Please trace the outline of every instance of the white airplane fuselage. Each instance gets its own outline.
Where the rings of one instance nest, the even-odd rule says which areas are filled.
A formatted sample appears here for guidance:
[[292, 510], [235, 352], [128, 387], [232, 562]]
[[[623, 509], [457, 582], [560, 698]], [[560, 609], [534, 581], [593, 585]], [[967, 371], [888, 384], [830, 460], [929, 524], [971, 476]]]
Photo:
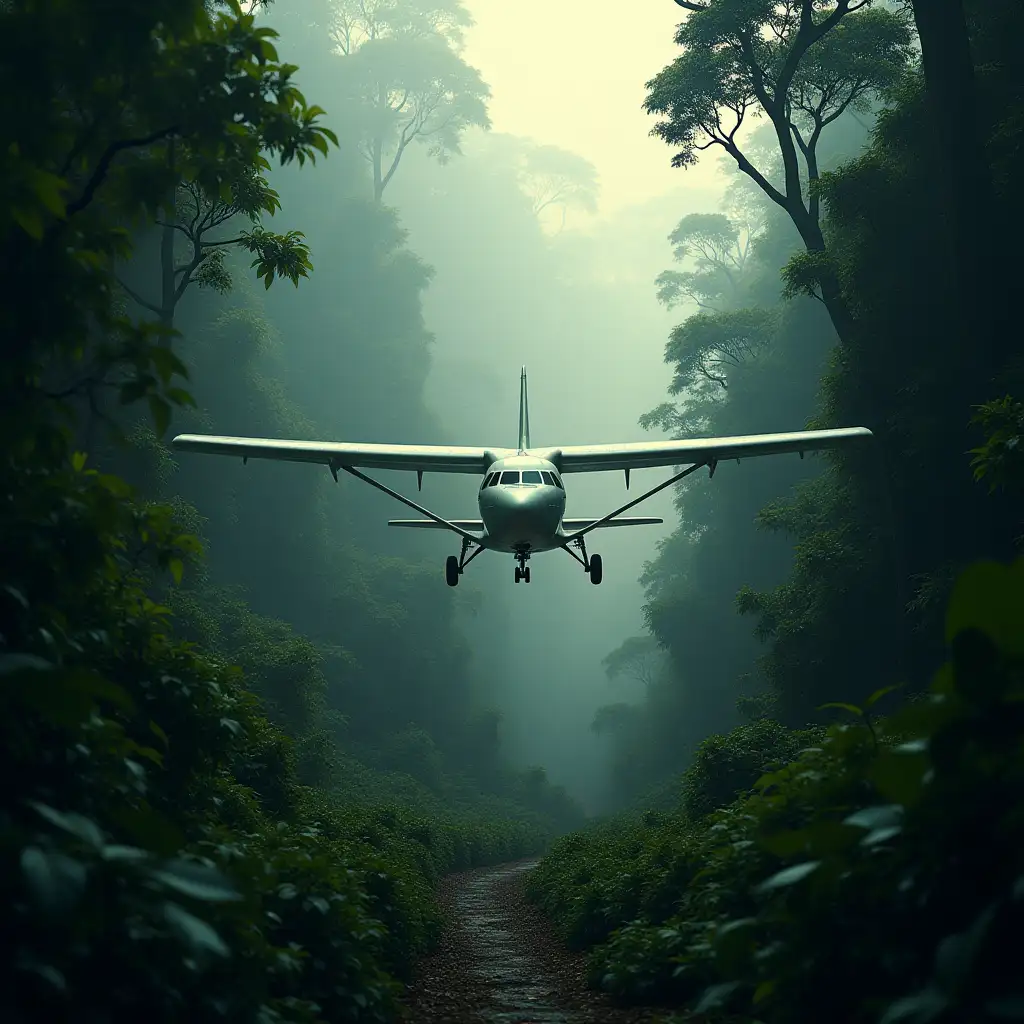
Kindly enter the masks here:
[[548, 551], [564, 546], [562, 520], [565, 512], [566, 496], [560, 474], [552, 463], [534, 456], [519, 454], [494, 461], [484, 476], [478, 495], [478, 506], [485, 529], [484, 542], [489, 549], [512, 553]]

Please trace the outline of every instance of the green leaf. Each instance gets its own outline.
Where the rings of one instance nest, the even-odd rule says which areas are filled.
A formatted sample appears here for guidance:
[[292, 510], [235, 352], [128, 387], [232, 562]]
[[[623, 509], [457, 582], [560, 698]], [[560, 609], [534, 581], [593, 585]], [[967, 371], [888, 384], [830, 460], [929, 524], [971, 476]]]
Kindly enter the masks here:
[[838, 702], [831, 702], [819, 705], [818, 710], [833, 709], [837, 709], [844, 710], [859, 717], [863, 717], [864, 711], [859, 707], [850, 703]]
[[223, 957], [230, 956], [230, 951], [218, 934], [209, 924], [192, 914], [176, 903], [169, 902], [164, 905], [165, 918], [174, 931], [193, 951], [212, 954]]
[[48, 805], [33, 801], [28, 801], [29, 805], [42, 817], [61, 830], [82, 840], [95, 849], [100, 850], [104, 844], [104, 836], [98, 826], [90, 819], [80, 814], [73, 812], [61, 812]]
[[817, 870], [822, 862], [816, 860], [801, 863], [781, 870], [756, 887], [755, 891], [759, 893], [767, 893], [791, 886], [803, 880]]
[[37, 241], [42, 240], [44, 233], [44, 226], [41, 214], [38, 209], [22, 206], [10, 205], [8, 208], [13, 219], [27, 234]]
[[896, 1001], [889, 1006], [878, 1024], [928, 1024], [942, 1015], [948, 1007], [948, 999], [941, 993], [929, 987], [915, 994]]
[[890, 804], [865, 808], [851, 814], [844, 819], [844, 824], [867, 830], [901, 825], [904, 813], [903, 807], [897, 804]]
[[1024, 560], [1019, 560], [1011, 566], [989, 561], [975, 564], [967, 568], [956, 581], [948, 604], [945, 635], [947, 643], [951, 643], [958, 634], [969, 629], [976, 629], [986, 634], [1004, 654], [1019, 657], [1024, 655]]
[[54, 669], [53, 664], [45, 659], [36, 655], [25, 653], [9, 653], [0, 655], [0, 676], [16, 672], [31, 671], [48, 672]]
[[704, 990], [700, 1000], [695, 1008], [695, 1013], [700, 1014], [724, 1007], [735, 993], [743, 986], [737, 980], [710, 986]]
[[76, 451], [73, 453], [71, 461], [72, 467], [76, 472], [81, 472], [84, 468], [88, 457], [86, 453]]
[[188, 861], [177, 859], [151, 872], [151, 876], [166, 886], [186, 896], [205, 902], [229, 902], [241, 900], [242, 897], [223, 874], [214, 868]]
[[150, 730], [161, 742], [165, 749], [169, 749], [170, 745], [169, 740], [164, 730], [154, 721], [150, 720], [149, 725]]
[[180, 585], [183, 577], [184, 565], [180, 558], [171, 558], [168, 563], [168, 568], [172, 575], [176, 584]]
[[888, 685], [877, 690], [868, 697], [864, 705], [865, 710], [870, 708], [887, 695], [899, 689], [900, 685]]
[[102, 853], [102, 859], [107, 862], [124, 863], [142, 863], [148, 860], [151, 856], [149, 852], [138, 847], [117, 844], [105, 847]]
[[62, 853], [29, 846], [22, 851], [20, 862], [22, 871], [30, 890], [38, 905], [49, 913], [63, 913], [73, 910], [84, 892], [87, 878], [87, 869], [84, 864]]
[[968, 985], [984, 941], [994, 919], [997, 908], [995, 904], [991, 904], [982, 911], [966, 931], [946, 937], [940, 944], [936, 954], [933, 982], [937, 989], [951, 996], [955, 996]]

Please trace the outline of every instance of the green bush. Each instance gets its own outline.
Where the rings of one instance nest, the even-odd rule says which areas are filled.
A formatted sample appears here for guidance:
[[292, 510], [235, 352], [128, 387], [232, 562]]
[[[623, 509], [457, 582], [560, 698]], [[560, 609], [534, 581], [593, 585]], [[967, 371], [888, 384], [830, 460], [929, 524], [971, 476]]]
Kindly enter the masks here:
[[[952, 659], [937, 675], [925, 700], [910, 701], [886, 720], [873, 720], [870, 708], [848, 708], [856, 721], [831, 727], [820, 744], [757, 781], [756, 790], [689, 827], [679, 814], [649, 830], [634, 821], [559, 840], [531, 880], [531, 892], [566, 931], [585, 936], [593, 950], [591, 982], [625, 1000], [752, 1013], [767, 1024], [825, 1020], [889, 1024], [1021, 1019], [1024, 996], [1014, 952], [1024, 918], [1024, 822], [1020, 799], [1024, 778], [1024, 561], [1009, 568], [985, 562], [965, 572], [953, 591], [946, 620]], [[604, 929], [581, 930], [581, 922], [603, 921]]]
[[726, 735], [714, 735], [707, 738], [699, 745], [691, 765], [683, 775], [683, 810], [695, 820], [728, 803], [751, 788], [765, 772], [788, 763], [796, 757], [801, 749], [821, 741], [823, 734], [819, 729], [794, 731], [770, 719], [760, 719], [735, 729]]

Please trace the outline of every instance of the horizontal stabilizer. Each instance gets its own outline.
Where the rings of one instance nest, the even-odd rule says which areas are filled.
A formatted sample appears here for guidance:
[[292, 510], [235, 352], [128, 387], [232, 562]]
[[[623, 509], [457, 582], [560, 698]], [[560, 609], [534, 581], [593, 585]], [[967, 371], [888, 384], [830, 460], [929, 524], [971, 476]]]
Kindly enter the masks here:
[[[388, 522], [389, 526], [423, 529], [449, 529], [446, 525], [426, 518], [425, 520], [392, 520]], [[454, 526], [467, 531], [481, 533], [485, 530], [482, 520], [456, 520], [448, 521]]]
[[[602, 523], [596, 528], [661, 524], [665, 521], [661, 518], [649, 517], [618, 517]], [[562, 519], [563, 530], [568, 534], [584, 529], [598, 521], [590, 517], [590, 519]]]

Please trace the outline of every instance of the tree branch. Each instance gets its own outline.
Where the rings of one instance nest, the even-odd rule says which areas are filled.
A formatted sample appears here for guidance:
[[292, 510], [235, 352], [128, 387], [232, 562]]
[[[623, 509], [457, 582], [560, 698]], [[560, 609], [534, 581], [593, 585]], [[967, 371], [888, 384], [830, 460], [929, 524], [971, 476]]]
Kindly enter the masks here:
[[116, 276], [118, 283], [127, 294], [139, 305], [158, 315], [162, 312], [159, 307], [143, 298], [129, 286], [118, 276]]
[[90, 204], [97, 190], [105, 179], [117, 154], [128, 149], [145, 147], [177, 132], [177, 126], [173, 126], [142, 137], [117, 141], [108, 145], [80, 196], [66, 207], [66, 219], [81, 211]]
[[210, 248], [220, 246], [228, 246], [237, 244], [243, 240], [243, 236], [237, 236], [236, 238], [225, 240], [210, 241], [212, 242], [202, 241], [200, 244], [202, 248]]

